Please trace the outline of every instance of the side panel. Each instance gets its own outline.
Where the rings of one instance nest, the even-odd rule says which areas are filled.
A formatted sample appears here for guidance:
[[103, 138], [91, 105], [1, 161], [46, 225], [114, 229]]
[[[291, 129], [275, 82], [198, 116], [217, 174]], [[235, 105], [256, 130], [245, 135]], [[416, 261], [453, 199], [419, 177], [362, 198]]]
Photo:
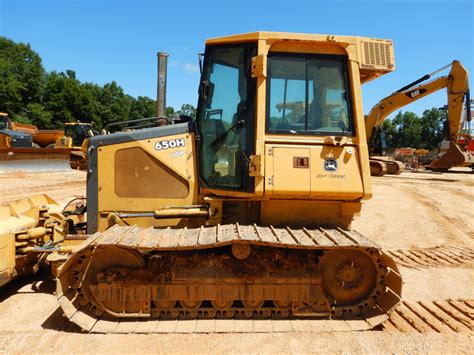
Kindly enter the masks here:
[[275, 198], [286, 195], [293, 198], [310, 194], [311, 199], [324, 200], [354, 200], [361, 199], [364, 193], [360, 168], [359, 155], [356, 146], [339, 146], [321, 145], [304, 147], [292, 145], [267, 144], [265, 161], [266, 181], [265, 195], [271, 198]]
[[[102, 142], [95, 140], [89, 149], [89, 153], [92, 158], [88, 179], [88, 232], [91, 233], [108, 228], [107, 214], [111, 212], [152, 212], [163, 207], [172, 207], [196, 204], [197, 198], [197, 191], [195, 153], [195, 134], [191, 132], [187, 124], [167, 126], [147, 130], [130, 132], [125, 135], [122, 133], [107, 135]], [[161, 225], [179, 225], [187, 222], [179, 219], [160, 221], [149, 218], [133, 218], [126, 222], [142, 226]]]
[[272, 155], [274, 161], [273, 164], [273, 194], [280, 195], [288, 195], [309, 196], [311, 189], [311, 172], [310, 168], [311, 152], [310, 148], [296, 148], [274, 147]]

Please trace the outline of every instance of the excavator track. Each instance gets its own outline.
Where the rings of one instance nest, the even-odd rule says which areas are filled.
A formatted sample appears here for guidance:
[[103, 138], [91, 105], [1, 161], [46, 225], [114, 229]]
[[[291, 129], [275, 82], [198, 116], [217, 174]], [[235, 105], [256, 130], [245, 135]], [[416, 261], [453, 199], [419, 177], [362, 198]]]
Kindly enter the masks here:
[[102, 333], [117, 332], [174, 332], [184, 329], [194, 332], [238, 332], [259, 329], [274, 331], [282, 328], [295, 330], [307, 327], [334, 330], [365, 330], [373, 328], [387, 320], [390, 313], [400, 301], [402, 280], [394, 261], [374, 244], [355, 231], [346, 231], [338, 227], [302, 229], [250, 226], [230, 224], [192, 229], [162, 229], [114, 226], [105, 232], [95, 234], [82, 243], [61, 267], [58, 278], [57, 291], [58, 300], [66, 316], [85, 331]]
[[400, 175], [405, 169], [405, 165], [401, 162], [394, 160], [378, 158], [374, 157], [370, 157], [371, 176], [382, 176], [386, 174], [393, 175]]

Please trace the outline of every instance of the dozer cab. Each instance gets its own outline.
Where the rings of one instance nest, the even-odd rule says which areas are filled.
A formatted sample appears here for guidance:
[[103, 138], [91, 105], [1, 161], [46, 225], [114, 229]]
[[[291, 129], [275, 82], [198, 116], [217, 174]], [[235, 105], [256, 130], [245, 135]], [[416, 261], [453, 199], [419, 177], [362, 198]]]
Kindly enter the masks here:
[[92, 123], [74, 122], [66, 122], [64, 128], [64, 134], [56, 140], [55, 145], [56, 148], [74, 148], [79, 149], [82, 147], [84, 140], [90, 137], [89, 131], [93, 129]]
[[89, 138], [97, 133], [93, 128], [92, 123], [86, 123], [77, 121], [79, 122], [66, 122], [64, 128], [64, 133], [56, 141], [52, 146], [56, 148], [65, 148], [70, 150], [70, 165], [72, 169], [76, 169], [85, 170], [87, 167], [87, 157], [85, 152], [87, 148]]
[[[196, 332], [214, 332], [222, 320], [231, 320], [232, 331], [245, 331], [250, 319], [291, 320], [309, 320], [316, 326], [332, 329], [371, 329], [384, 321], [400, 300], [402, 280], [394, 261], [376, 245], [350, 228], [352, 219], [360, 212], [363, 201], [371, 197], [370, 170], [360, 85], [395, 69], [392, 41], [357, 37], [261, 32], [208, 39], [202, 65], [197, 116], [195, 120], [184, 117], [168, 125], [91, 137], [88, 149], [87, 204], [87, 239], [68, 256], [54, 255], [49, 260], [60, 265], [57, 274], [57, 296], [65, 315], [85, 331], [112, 333], [119, 323], [121, 331], [130, 332], [176, 328], [176, 321], [192, 319]], [[77, 234], [70, 222], [69, 234]]]

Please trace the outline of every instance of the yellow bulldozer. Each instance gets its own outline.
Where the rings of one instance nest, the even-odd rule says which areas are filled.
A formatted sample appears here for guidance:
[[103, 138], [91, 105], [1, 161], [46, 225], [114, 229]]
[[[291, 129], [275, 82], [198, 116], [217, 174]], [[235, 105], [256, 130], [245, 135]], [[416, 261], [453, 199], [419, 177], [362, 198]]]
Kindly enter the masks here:
[[[5, 206], [0, 222], [0, 236], [4, 254], [35, 258], [46, 254], [57, 278], [57, 296], [65, 315], [85, 331], [111, 333], [119, 324], [123, 332], [141, 332], [190, 320], [196, 331], [213, 332], [221, 321], [226, 321], [227, 331], [240, 331], [252, 319], [286, 320], [308, 320], [327, 329], [365, 330], [381, 324], [400, 301], [402, 280], [394, 260], [374, 243], [350, 228], [353, 218], [359, 214], [363, 202], [372, 196], [369, 158], [360, 85], [396, 69], [391, 40], [358, 37], [268, 32], [255, 32], [207, 40], [199, 89], [199, 100], [196, 120], [183, 116], [160, 126], [95, 136], [90, 139], [88, 149], [87, 204], [61, 210], [47, 197], [37, 197]], [[0, 272], [6, 283], [15, 273], [15, 263], [2, 262]], [[79, 239], [84, 239], [80, 246], [70, 247]]]
[[49, 146], [58, 149], [66, 148], [70, 150], [70, 165], [72, 169], [76, 169], [85, 170], [87, 167], [87, 155], [86, 155], [89, 138], [98, 133], [93, 128], [92, 123], [87, 123], [78, 121], [76, 122], [66, 122], [64, 128], [64, 133], [56, 139], [55, 143]]
[[11, 121], [7, 113], [0, 112], [0, 173], [5, 173], [17, 171], [39, 171], [62, 170], [69, 169], [69, 158], [70, 152], [66, 149], [57, 149], [45, 148], [48, 144], [55, 141], [58, 136], [62, 135], [62, 131], [58, 130], [40, 130], [35, 126]]
[[97, 133], [91, 123], [78, 122], [66, 122], [63, 130], [47, 130], [39, 129], [34, 125], [27, 124], [11, 121], [7, 114], [0, 112], [0, 172], [27, 171], [66, 170], [70, 168], [76, 169], [85, 170], [87, 166], [87, 158], [85, 152], [87, 148], [89, 137]]

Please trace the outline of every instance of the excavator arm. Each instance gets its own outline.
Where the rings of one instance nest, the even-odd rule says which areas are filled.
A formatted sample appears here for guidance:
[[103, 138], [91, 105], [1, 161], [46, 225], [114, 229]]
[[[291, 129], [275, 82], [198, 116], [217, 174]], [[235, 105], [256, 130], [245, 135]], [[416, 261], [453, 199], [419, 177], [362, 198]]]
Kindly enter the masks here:
[[[402, 107], [447, 87], [448, 105], [447, 103], [450, 135], [450, 139], [454, 140], [461, 128], [462, 122], [461, 118], [463, 109], [464, 97], [466, 97], [466, 102], [469, 102], [469, 95], [468, 74], [466, 70], [459, 61], [455, 60], [451, 64], [421, 78], [407, 85], [383, 99], [373, 107], [365, 121], [366, 133], [370, 150], [374, 145], [377, 133], [386, 117], [393, 112]], [[435, 79], [424, 84], [417, 85], [429, 79], [435, 74], [447, 68], [451, 67], [449, 74]]]

